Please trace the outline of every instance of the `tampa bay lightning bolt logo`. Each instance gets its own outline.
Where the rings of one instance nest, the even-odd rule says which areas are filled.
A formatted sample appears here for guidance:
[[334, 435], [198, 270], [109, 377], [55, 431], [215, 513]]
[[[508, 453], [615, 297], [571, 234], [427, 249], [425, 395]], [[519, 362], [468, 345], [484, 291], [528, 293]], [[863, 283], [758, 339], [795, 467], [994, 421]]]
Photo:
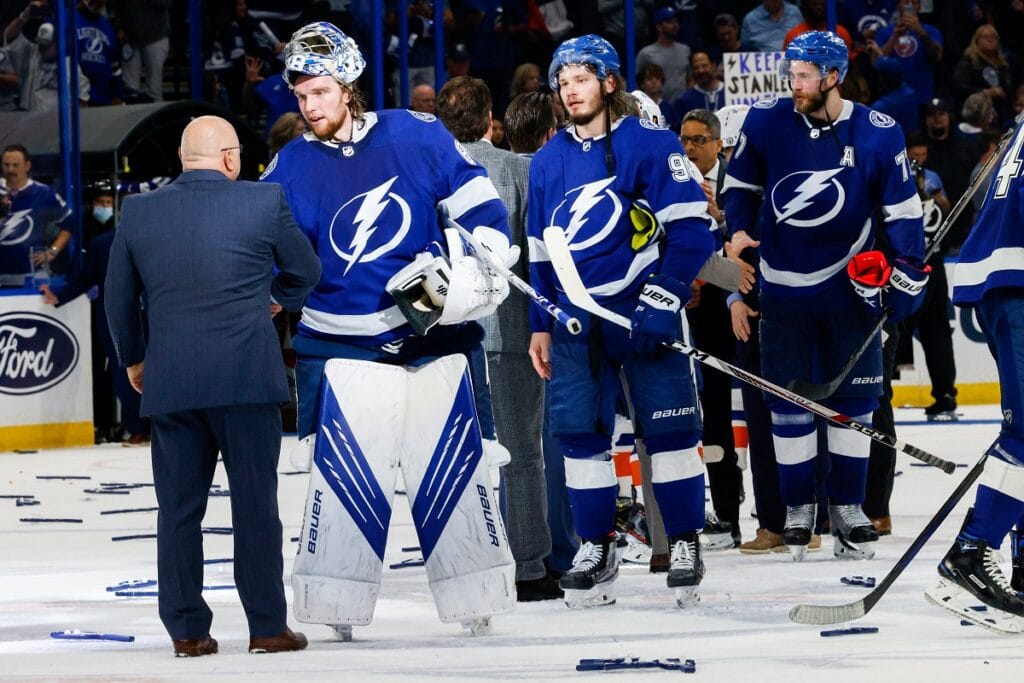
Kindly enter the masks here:
[[0, 246], [9, 246], [18, 244], [24, 242], [33, 234], [34, 224], [34, 220], [31, 215], [32, 209], [26, 209], [13, 212], [0, 222]]
[[333, 217], [329, 231], [329, 238], [332, 249], [347, 265], [342, 275], [346, 275], [356, 263], [373, 261], [397, 247], [402, 242], [409, 231], [411, 223], [411, 214], [409, 205], [403, 198], [390, 190], [399, 176], [395, 176], [380, 185], [354, 197], [340, 207]]
[[621, 200], [610, 187], [617, 178], [614, 176], [577, 187], [567, 192], [565, 198], [554, 210], [551, 224], [565, 226], [566, 237], [573, 250], [583, 250], [606, 239], [617, 225], [623, 213]]
[[771, 200], [777, 223], [784, 223], [789, 226], [801, 228], [812, 228], [826, 224], [841, 213], [845, 204], [845, 190], [836, 177], [843, 169], [839, 168], [822, 171], [801, 171], [787, 175], [775, 185], [771, 192]]

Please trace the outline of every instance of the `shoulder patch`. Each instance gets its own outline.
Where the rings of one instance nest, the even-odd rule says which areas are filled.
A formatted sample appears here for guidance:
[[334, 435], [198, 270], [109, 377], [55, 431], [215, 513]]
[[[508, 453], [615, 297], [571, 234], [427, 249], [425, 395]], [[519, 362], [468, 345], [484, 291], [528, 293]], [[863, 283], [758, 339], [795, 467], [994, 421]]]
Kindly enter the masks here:
[[278, 162], [279, 154], [275, 154], [274, 158], [270, 162], [263, 173], [260, 176], [259, 180], [263, 180], [273, 172], [276, 168], [277, 162]]
[[478, 164], [459, 141], [455, 139], [454, 143], [455, 147], [458, 152], [470, 165], [477, 166]]
[[894, 126], [896, 122], [893, 118], [883, 113], [874, 110], [870, 110], [869, 119], [872, 124], [880, 128], [889, 128]]
[[766, 97], [754, 103], [753, 106], [756, 108], [764, 109], [768, 109], [772, 108], [776, 105], [778, 101], [778, 97], [774, 94]]
[[640, 126], [648, 129], [655, 130], [666, 130], [665, 127], [655, 122], [645, 118], [638, 118]]
[[433, 122], [437, 120], [435, 115], [424, 112], [419, 112], [407, 110], [409, 114], [418, 119], [425, 122]]

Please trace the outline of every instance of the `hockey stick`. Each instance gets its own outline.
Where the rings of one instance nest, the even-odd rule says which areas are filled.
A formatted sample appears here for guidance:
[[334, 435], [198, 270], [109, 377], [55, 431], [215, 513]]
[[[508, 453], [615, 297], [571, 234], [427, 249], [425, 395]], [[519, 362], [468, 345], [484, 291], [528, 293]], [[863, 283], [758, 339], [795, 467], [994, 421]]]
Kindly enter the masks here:
[[[850, 417], [832, 410], [718, 358], [677, 340], [663, 344], [669, 348], [680, 353], [797, 405], [836, 424], [849, 428], [885, 445], [903, 452], [921, 461], [939, 468], [951, 475], [955, 469], [955, 464], [854, 420]], [[544, 230], [544, 240], [547, 246], [548, 254], [557, 276], [570, 301], [582, 309], [627, 329], [631, 328], [630, 320], [599, 305], [588, 292], [577, 271], [564, 233], [557, 227], [549, 227]]]
[[582, 330], [582, 326], [577, 318], [568, 315], [555, 304], [535, 290], [532, 286], [523, 280], [496, 259], [491, 251], [481, 244], [479, 240], [470, 232], [453, 219], [445, 217], [449, 226], [459, 231], [461, 235], [473, 249], [478, 258], [494, 273], [505, 279], [565, 326], [571, 334], [578, 335]]
[[[942, 241], [983, 183], [987, 181], [989, 175], [1004, 152], [1019, 124], [1019, 120], [1001, 138], [996, 149], [983, 166], [980, 172], [970, 184], [956, 204], [948, 214], [928, 245], [924, 258], [925, 263], [937, 252]], [[821, 400], [830, 396], [838, 389], [865, 352], [890, 316], [891, 309], [886, 309], [874, 328], [863, 341], [837, 376], [829, 382], [819, 384], [797, 379], [788, 383], [787, 389], [813, 400]]]
[[792, 608], [789, 614], [790, 621], [803, 624], [823, 625], [847, 622], [862, 617], [870, 611], [907, 567], [982, 473], [987, 457], [986, 453], [974, 466], [941, 506], [893, 567], [877, 586], [861, 599], [851, 603], [840, 605], [815, 605], [801, 604]]

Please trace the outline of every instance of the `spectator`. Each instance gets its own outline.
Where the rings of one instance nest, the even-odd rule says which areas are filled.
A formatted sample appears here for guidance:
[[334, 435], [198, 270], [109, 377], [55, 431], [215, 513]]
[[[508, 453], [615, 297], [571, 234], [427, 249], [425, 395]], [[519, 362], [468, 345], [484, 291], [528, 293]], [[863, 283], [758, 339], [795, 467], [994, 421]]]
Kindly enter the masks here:
[[895, 119], [902, 129], [905, 136], [919, 128], [919, 107], [916, 94], [904, 81], [902, 71], [897, 61], [893, 58], [883, 57], [876, 63], [875, 67], [878, 74], [879, 98], [869, 106], [873, 109], [888, 115]]
[[657, 35], [656, 41], [641, 48], [636, 57], [636, 65], [638, 69], [648, 64], [657, 64], [665, 74], [661, 93], [661, 97], [670, 102], [683, 93], [689, 81], [691, 48], [676, 41], [675, 36], [678, 30], [677, 11], [671, 7], [662, 7], [654, 12], [654, 24]]
[[[875, 62], [879, 56], [892, 56], [899, 60], [904, 80], [917, 94], [919, 103], [926, 103], [932, 99], [934, 91], [934, 66], [941, 61], [943, 53], [943, 38], [938, 28], [929, 24], [922, 24], [919, 18], [920, 0], [905, 0], [901, 5], [899, 17], [895, 24], [890, 24], [879, 29], [875, 41], [879, 51], [872, 50], [872, 58]], [[866, 44], [871, 49], [871, 41]]]
[[468, 75], [471, 64], [471, 56], [468, 50], [464, 44], [458, 43], [450, 50], [446, 51], [446, 71], [449, 78]]
[[[422, 84], [433, 84], [436, 79], [436, 72], [434, 67], [435, 33], [433, 17], [433, 4], [427, 0], [410, 0], [408, 4], [408, 86], [413, 89]], [[395, 65], [391, 82], [392, 92], [396, 103], [400, 97], [401, 90], [400, 79], [401, 75], [397, 66], [399, 47], [396, 21], [393, 33], [388, 36], [387, 54]], [[454, 23], [454, 19], [451, 10], [445, 7], [445, 15]], [[393, 17], [393, 13], [389, 12], [389, 20]], [[410, 107], [415, 111], [420, 111], [414, 107]]]
[[169, 49], [171, 0], [116, 0], [116, 14], [120, 30], [119, 37], [123, 46], [122, 53], [124, 57], [123, 72], [125, 86], [130, 90], [144, 94], [153, 101], [161, 101], [163, 97], [163, 68]]
[[[601, 34], [609, 40], [620, 54], [624, 54], [625, 40], [624, 0], [597, 0], [597, 8], [601, 16], [602, 29]], [[650, 40], [650, 20], [656, 4], [655, 0], [634, 0], [634, 35], [635, 45], [646, 45]]]
[[[829, 30], [826, 13], [826, 0], [801, 0], [800, 8], [804, 20], [795, 26], [785, 35], [782, 45], [784, 49], [797, 35], [810, 31], [818, 31]], [[846, 43], [849, 50], [853, 50], [853, 43], [850, 33], [844, 26], [837, 24], [834, 31]]]
[[108, 0], [79, 0], [77, 7], [77, 46], [80, 66], [90, 82], [89, 101], [90, 106], [102, 106], [122, 103], [124, 85], [122, 75], [120, 50], [112, 22], [102, 13]]
[[2, 170], [7, 192], [7, 213], [0, 225], [0, 286], [23, 286], [26, 276], [32, 273], [34, 268], [52, 265], [71, 243], [72, 233], [64, 224], [70, 212], [62, 198], [52, 188], [30, 179], [32, 163], [28, 150], [21, 144], [11, 144], [4, 148], [2, 155]]
[[746, 50], [764, 52], [778, 51], [783, 49], [783, 41], [789, 31], [803, 20], [800, 10], [794, 5], [782, 0], [762, 0], [761, 4], [754, 8], [744, 16], [742, 26], [743, 43]]
[[743, 48], [740, 38], [740, 26], [735, 16], [727, 13], [723, 13], [716, 16], [713, 23], [715, 38], [714, 44], [709, 44], [705, 50], [712, 60], [719, 65], [719, 77], [722, 78], [723, 55], [730, 52], [741, 52]]
[[856, 50], [864, 50], [867, 40], [874, 40], [879, 29], [887, 25], [896, 12], [898, 0], [844, 0], [837, 4], [840, 22], [851, 32]]
[[508, 151], [509, 147], [505, 137], [504, 124], [502, 119], [492, 116], [490, 132], [491, 130], [491, 143], [496, 148]]
[[964, 51], [963, 58], [957, 63], [952, 76], [953, 89], [959, 101], [965, 101], [972, 93], [983, 92], [991, 97], [997, 113], [999, 123], [1009, 120], [1011, 109], [1009, 98], [1013, 80], [1010, 65], [1002, 49], [998, 32], [992, 24], [984, 24], [975, 31], [969, 46]]
[[541, 83], [541, 73], [538, 64], [527, 62], [518, 66], [514, 72], [511, 79], [512, 83], [510, 90], [510, 99], [515, 98], [519, 94], [539, 91]]
[[[942, 98], [934, 98], [926, 105], [925, 130], [928, 140], [928, 158], [930, 166], [941, 178], [947, 194], [950, 198], [958, 198], [963, 195], [969, 184], [970, 172], [983, 152], [978, 147], [978, 143], [964, 136], [953, 124], [952, 101]], [[969, 212], [964, 212], [954, 224], [943, 245], [944, 250], [954, 249], [962, 243], [972, 223]]]
[[673, 102], [677, 120], [682, 120], [688, 112], [694, 109], [704, 109], [714, 112], [725, 104], [724, 98], [725, 90], [724, 85], [717, 75], [717, 66], [706, 52], [700, 51], [691, 54], [691, 67], [694, 85]]
[[557, 123], [552, 106], [552, 98], [548, 93], [536, 92], [534, 93], [525, 93], [513, 99], [506, 111], [505, 120], [507, 138], [511, 151], [518, 154], [530, 156], [543, 146], [557, 131]]
[[283, 115], [290, 112], [297, 113], [299, 107], [280, 71], [265, 77], [267, 69], [263, 60], [252, 56], [245, 56], [246, 75], [241, 98], [242, 106], [254, 112], [250, 120], [255, 122], [256, 118], [255, 114], [261, 109], [265, 112], [264, 137], [269, 137], [271, 126]]
[[[57, 110], [59, 98], [57, 89], [58, 81], [57, 45], [54, 40], [54, 25], [48, 22], [40, 25], [34, 43], [29, 41], [21, 34], [10, 50], [15, 50], [15, 44], [22, 52], [22, 68], [19, 74], [20, 93], [18, 102], [20, 110], [31, 111], [48, 111]], [[79, 103], [84, 106], [89, 102], [90, 82], [79, 65], [78, 72]]]
[[520, 61], [518, 53], [518, 38], [526, 34], [528, 23], [524, 3], [501, 0], [468, 0], [463, 3], [461, 21], [466, 31], [467, 47], [472, 57], [472, 74], [486, 82], [494, 100], [494, 110], [503, 113], [507, 100], [509, 74]]
[[[110, 180], [105, 179], [88, 185], [86, 196], [87, 214], [84, 218], [84, 230], [87, 237], [82, 268], [69, 274], [63, 286], [42, 285], [40, 289], [47, 303], [56, 307], [66, 304], [96, 287], [98, 295], [90, 302], [92, 339], [94, 423], [96, 430], [96, 443], [123, 439], [122, 444], [127, 447], [144, 446], [150, 442], [150, 429], [149, 420], [140, 416], [140, 395], [132, 386], [126, 373], [121, 371], [104, 310], [104, 284], [114, 232], [114, 210], [115, 190]], [[119, 425], [114, 404], [115, 395], [121, 405]]]
[[436, 110], [436, 94], [434, 88], [427, 84], [421, 84], [413, 88], [410, 101], [410, 110], [430, 114], [435, 114]]
[[649, 61], [637, 70], [637, 81], [640, 91], [647, 95], [660, 110], [662, 123], [671, 130], [679, 130], [679, 121], [675, 109], [670, 100], [664, 99], [662, 95], [664, 78], [664, 72], [658, 64]]
[[289, 112], [280, 116], [271, 126], [268, 138], [268, 146], [270, 160], [291, 140], [305, 133], [308, 129], [304, 118], [298, 112]]
[[965, 100], [961, 110], [961, 121], [957, 127], [959, 132], [969, 139], [976, 141], [979, 151], [982, 147], [978, 135], [985, 130], [992, 128], [997, 116], [992, 99], [986, 91], [973, 93]]

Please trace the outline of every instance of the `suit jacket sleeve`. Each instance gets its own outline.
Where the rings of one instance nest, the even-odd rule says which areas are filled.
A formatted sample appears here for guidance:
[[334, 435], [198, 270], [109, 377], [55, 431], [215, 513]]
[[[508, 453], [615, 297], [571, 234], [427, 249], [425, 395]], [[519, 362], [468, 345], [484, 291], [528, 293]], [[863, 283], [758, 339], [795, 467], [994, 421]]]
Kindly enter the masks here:
[[134, 265], [127, 243], [127, 234], [130, 230], [130, 207], [132, 203], [130, 199], [125, 202], [120, 226], [116, 230], [112, 246], [104, 288], [106, 313], [114, 346], [120, 365], [125, 368], [137, 364], [145, 359], [146, 343], [143, 328], [141, 306], [142, 284]]
[[278, 238], [274, 246], [275, 264], [278, 270], [271, 285], [271, 296], [288, 311], [297, 311], [301, 309], [308, 295], [319, 281], [322, 267], [319, 257], [315, 253], [308, 239], [301, 231], [296, 223], [280, 186], [273, 186], [277, 188], [278, 208]]

